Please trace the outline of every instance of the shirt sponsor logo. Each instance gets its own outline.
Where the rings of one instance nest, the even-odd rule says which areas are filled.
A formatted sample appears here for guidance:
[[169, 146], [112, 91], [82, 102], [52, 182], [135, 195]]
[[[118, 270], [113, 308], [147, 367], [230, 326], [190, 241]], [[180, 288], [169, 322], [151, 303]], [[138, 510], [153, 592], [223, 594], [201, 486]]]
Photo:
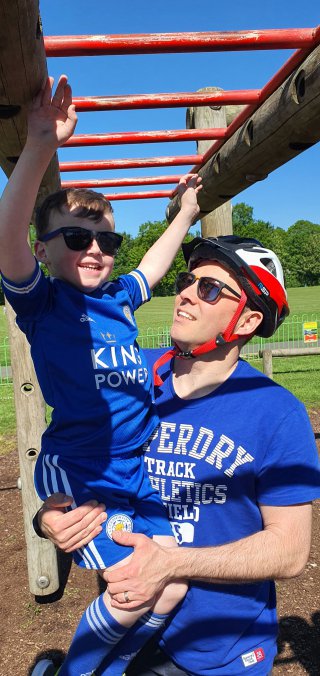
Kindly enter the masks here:
[[114, 514], [107, 522], [106, 525], [106, 532], [109, 538], [112, 540], [112, 534], [114, 531], [118, 531], [133, 532], [133, 523], [132, 519], [125, 514]]
[[248, 653], [241, 655], [243, 663], [245, 667], [249, 667], [255, 664], [264, 660], [265, 658], [265, 654], [263, 648], [258, 648]]

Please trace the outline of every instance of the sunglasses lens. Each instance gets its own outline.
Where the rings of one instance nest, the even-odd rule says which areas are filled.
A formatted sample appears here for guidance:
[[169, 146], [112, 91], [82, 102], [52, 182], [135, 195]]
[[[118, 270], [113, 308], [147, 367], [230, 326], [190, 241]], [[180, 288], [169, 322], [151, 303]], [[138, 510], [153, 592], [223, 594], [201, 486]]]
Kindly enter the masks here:
[[109, 255], [114, 256], [119, 249], [122, 241], [122, 237], [116, 233], [110, 232], [98, 232], [97, 235], [97, 240], [100, 248], [103, 253]]
[[185, 272], [181, 272], [183, 273], [179, 273], [176, 279], [175, 284], [175, 289], [176, 295], [180, 293], [185, 289], [194, 283], [195, 279], [193, 274]]
[[214, 302], [217, 298], [221, 290], [220, 285], [216, 281], [209, 278], [204, 277], [199, 280], [198, 289], [198, 295], [201, 300], [208, 302]]
[[73, 229], [71, 228], [63, 230], [63, 235], [65, 243], [69, 249], [76, 251], [80, 251], [86, 249], [89, 245], [92, 240], [91, 232], [84, 229], [77, 228]]

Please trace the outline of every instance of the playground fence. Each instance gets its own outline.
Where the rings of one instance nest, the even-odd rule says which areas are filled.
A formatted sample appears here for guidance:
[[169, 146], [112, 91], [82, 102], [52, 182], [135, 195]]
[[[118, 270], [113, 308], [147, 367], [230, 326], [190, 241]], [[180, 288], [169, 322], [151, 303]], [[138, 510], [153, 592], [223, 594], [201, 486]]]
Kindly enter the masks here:
[[[320, 347], [317, 327], [320, 321], [320, 314], [312, 313], [313, 314], [292, 315], [288, 319], [271, 338], [262, 338], [256, 337], [244, 346], [242, 352], [242, 356], [247, 359], [253, 360], [260, 359], [259, 354], [267, 347], [274, 349], [310, 347]], [[12, 385], [12, 377], [10, 351], [9, 341], [8, 337], [5, 337], [0, 345], [0, 386], [7, 386], [0, 390], [0, 394], [1, 398], [9, 398], [13, 397], [13, 388], [8, 386]], [[138, 340], [142, 348], [149, 348], [170, 347], [170, 325], [165, 326], [150, 327], [141, 331]]]

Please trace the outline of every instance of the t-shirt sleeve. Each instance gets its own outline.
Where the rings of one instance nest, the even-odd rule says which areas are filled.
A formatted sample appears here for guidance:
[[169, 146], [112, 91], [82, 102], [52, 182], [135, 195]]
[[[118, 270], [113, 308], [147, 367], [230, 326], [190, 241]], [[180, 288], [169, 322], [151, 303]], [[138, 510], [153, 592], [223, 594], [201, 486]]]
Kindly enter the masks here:
[[305, 407], [298, 401], [296, 406], [286, 415], [277, 428], [265, 452], [263, 461], [257, 475], [257, 494], [259, 503], [272, 506], [283, 506], [311, 501], [320, 497], [320, 471], [319, 460], [314, 435]]
[[119, 279], [120, 284], [126, 289], [129, 296], [133, 305], [133, 309], [135, 310], [143, 304], [149, 301], [151, 297], [151, 291], [146, 278], [141, 271], [136, 269], [126, 275], [120, 276]]
[[22, 321], [33, 321], [43, 316], [48, 310], [50, 302], [50, 281], [44, 275], [36, 260], [35, 261], [35, 268], [33, 273], [29, 279], [19, 283], [12, 282], [3, 275], [1, 281], [3, 290], [7, 299], [17, 315], [17, 318]]

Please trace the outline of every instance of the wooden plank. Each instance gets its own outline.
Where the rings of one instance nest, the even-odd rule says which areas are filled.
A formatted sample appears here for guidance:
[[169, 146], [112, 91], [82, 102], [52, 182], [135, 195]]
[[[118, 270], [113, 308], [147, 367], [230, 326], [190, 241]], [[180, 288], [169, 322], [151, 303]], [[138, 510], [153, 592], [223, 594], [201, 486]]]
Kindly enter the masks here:
[[[0, 165], [9, 178], [25, 142], [27, 129], [27, 106], [39, 90], [47, 75], [46, 61], [37, 0], [0, 0]], [[30, 349], [24, 336], [16, 327], [14, 314], [11, 308], [7, 305], [17, 423], [17, 432], [27, 556], [28, 573], [30, 592], [38, 596], [50, 594], [57, 590], [59, 586], [57, 559], [54, 546], [48, 541], [40, 539], [33, 531], [32, 518], [41, 504], [34, 491], [33, 480], [34, 464], [40, 448], [41, 435], [45, 427], [45, 406], [35, 374], [30, 356]], [[55, 156], [48, 169], [42, 182], [37, 202], [41, 202], [44, 196], [60, 186], [58, 163]]]
[[[203, 180], [204, 189], [199, 193], [200, 219], [256, 182], [265, 179], [269, 173], [293, 158], [320, 140], [320, 47], [317, 47], [271, 96], [267, 99], [203, 167], [198, 170]], [[171, 223], [179, 208], [176, 196], [170, 203], [167, 210], [167, 218]]]
[[320, 355], [320, 348], [316, 347], [307, 347], [305, 348], [288, 348], [276, 349], [266, 348], [259, 351], [259, 356], [262, 357], [264, 352], [269, 351], [273, 357], [290, 357], [301, 356]]
[[286, 358], [297, 357], [315, 355], [320, 355], [320, 348], [316, 347], [304, 348], [294, 348], [272, 349], [269, 347], [259, 351], [259, 357], [263, 359], [263, 373], [272, 379], [273, 377], [273, 366], [272, 361], [273, 357], [288, 357]]
[[56, 591], [59, 587], [59, 579], [56, 553], [53, 544], [49, 541], [38, 537], [34, 531], [32, 524], [32, 519], [42, 504], [35, 492], [33, 478], [35, 463], [39, 453], [41, 442], [41, 436], [46, 427], [45, 414], [45, 404], [39, 388], [30, 355], [30, 350], [27, 342], [15, 323], [15, 316], [10, 305], [6, 303], [9, 331], [15, 403], [17, 422], [17, 433], [21, 486], [27, 557], [28, 575], [30, 592], [37, 596], [47, 595]]
[[[27, 129], [27, 106], [39, 90], [47, 75], [47, 69], [38, 0], [0, 0], [0, 42], [1, 46], [0, 55], [0, 166], [8, 177], [11, 173], [25, 143]], [[44, 196], [60, 187], [60, 182], [57, 156], [50, 164], [42, 182], [38, 197], [38, 202], [42, 201]]]

